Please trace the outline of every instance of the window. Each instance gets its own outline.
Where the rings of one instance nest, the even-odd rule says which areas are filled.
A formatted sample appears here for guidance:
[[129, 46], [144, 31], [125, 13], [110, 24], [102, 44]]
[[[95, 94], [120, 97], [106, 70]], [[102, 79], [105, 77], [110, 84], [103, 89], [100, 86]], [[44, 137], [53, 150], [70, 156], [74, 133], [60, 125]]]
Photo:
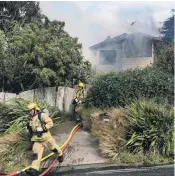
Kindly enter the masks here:
[[139, 39], [137, 38], [133, 38], [135, 39], [130, 39], [125, 42], [124, 45], [124, 55], [126, 58], [137, 57], [152, 57], [152, 44], [151, 40], [144, 38]]
[[99, 61], [100, 65], [112, 65], [116, 64], [116, 50], [99, 50]]

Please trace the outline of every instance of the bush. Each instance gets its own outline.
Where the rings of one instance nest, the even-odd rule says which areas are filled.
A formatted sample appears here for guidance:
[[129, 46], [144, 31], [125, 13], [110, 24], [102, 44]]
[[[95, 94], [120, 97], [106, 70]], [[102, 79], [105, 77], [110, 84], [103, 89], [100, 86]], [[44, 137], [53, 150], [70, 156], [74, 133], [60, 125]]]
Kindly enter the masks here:
[[[117, 108], [95, 109], [86, 109], [83, 111], [81, 111], [81, 115], [91, 122], [91, 134], [98, 142], [101, 153], [111, 161], [118, 164], [139, 165], [159, 164], [163, 164], [168, 163], [173, 161], [173, 121], [172, 110], [170, 106], [160, 106], [152, 101], [143, 100], [135, 102], [128, 106], [124, 108]], [[108, 122], [102, 120], [103, 113], [107, 114]], [[148, 141], [152, 141], [150, 147], [148, 147]], [[164, 150], [166, 154], [163, 153]], [[162, 142], [164, 145], [163, 147]]]
[[3, 171], [12, 172], [14, 168], [15, 165], [17, 170], [21, 169], [25, 167], [25, 165], [24, 163], [29, 153], [28, 153], [31, 148], [31, 144], [32, 145], [30, 140], [29, 133], [26, 131], [23, 130], [19, 132], [11, 134], [7, 134], [0, 138], [0, 161], [1, 159], [0, 170]]
[[[7, 132], [19, 131], [22, 129], [26, 128], [26, 124], [28, 120], [28, 113], [25, 111], [28, 109], [26, 109], [29, 102], [30, 101], [28, 101], [21, 99], [13, 99], [8, 103], [10, 104], [0, 103], [0, 131], [2, 132], [6, 131]], [[49, 106], [45, 101], [40, 101], [42, 100], [36, 102], [41, 108], [41, 110], [45, 109], [45, 108], [49, 110], [50, 116], [52, 119], [54, 123], [54, 124], [59, 122], [60, 121], [66, 121], [64, 120], [68, 119], [68, 114], [64, 112], [62, 112], [57, 108]]]
[[92, 82], [92, 86], [89, 90], [87, 99], [89, 99], [88, 106], [93, 107], [94, 106], [98, 108], [122, 106], [129, 104], [135, 100], [142, 98], [140, 97], [151, 98], [155, 98], [156, 101], [164, 101], [166, 98], [169, 103], [173, 102], [174, 93], [173, 89], [174, 81], [173, 75], [167, 73], [156, 67], [148, 67], [144, 69], [139, 69], [129, 70], [117, 73], [113, 72], [104, 75], [100, 75]]
[[[126, 143], [124, 137], [124, 128], [123, 124], [124, 116], [122, 110], [123, 109], [117, 109], [111, 108], [113, 109], [101, 110], [97, 110], [93, 112], [92, 112], [91, 116], [92, 124], [91, 132], [92, 136], [96, 138], [99, 143], [99, 148], [101, 151], [101, 153], [109, 158], [113, 161], [116, 160], [119, 154], [123, 149], [124, 144]], [[100, 120], [99, 119], [100, 114], [103, 114], [104, 112], [108, 112], [109, 118], [109, 122], [107, 122]]]
[[26, 111], [25, 107], [27, 107], [27, 102], [22, 99], [15, 99], [11, 100], [10, 104], [0, 103], [0, 131], [3, 132], [7, 130], [14, 130], [14, 131], [18, 130], [18, 129], [26, 124], [28, 115]]
[[126, 145], [129, 150], [136, 153], [139, 152], [151, 152], [155, 155], [159, 154], [166, 157], [172, 157], [174, 152], [174, 130], [173, 126], [174, 118], [174, 112], [172, 108], [157, 104], [152, 101], [137, 101], [126, 107], [125, 111], [125, 115], [128, 121], [127, 125], [126, 126], [126, 137], [127, 141], [128, 141]]
[[157, 43], [156, 46], [155, 51], [155, 55], [157, 55], [157, 58], [154, 64], [152, 64], [156, 67], [157, 67], [163, 71], [167, 73], [169, 73], [173, 75], [174, 75], [174, 46], [173, 42], [162, 41], [164, 42], [160, 43]]

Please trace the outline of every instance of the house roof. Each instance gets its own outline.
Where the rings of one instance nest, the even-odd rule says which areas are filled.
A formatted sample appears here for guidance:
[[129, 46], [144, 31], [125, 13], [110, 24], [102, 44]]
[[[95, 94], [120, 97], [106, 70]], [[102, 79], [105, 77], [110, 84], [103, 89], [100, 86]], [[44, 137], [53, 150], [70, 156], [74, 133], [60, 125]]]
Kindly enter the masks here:
[[92, 50], [97, 49], [107, 44], [112, 43], [119, 43], [125, 40], [129, 37], [137, 35], [143, 36], [152, 40], [157, 41], [161, 41], [161, 38], [160, 37], [156, 37], [146, 34], [139, 32], [134, 32], [136, 33], [129, 34], [125, 33], [120, 35], [113, 38], [112, 38], [108, 36], [104, 41], [94, 45], [88, 48]]

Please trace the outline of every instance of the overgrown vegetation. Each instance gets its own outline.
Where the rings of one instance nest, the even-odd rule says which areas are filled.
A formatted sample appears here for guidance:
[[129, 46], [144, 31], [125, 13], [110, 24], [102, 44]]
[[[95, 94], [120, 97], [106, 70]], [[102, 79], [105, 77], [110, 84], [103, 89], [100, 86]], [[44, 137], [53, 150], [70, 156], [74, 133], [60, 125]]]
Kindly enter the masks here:
[[100, 112], [99, 109], [96, 113], [92, 113], [90, 116], [95, 118], [91, 118], [92, 120], [92, 126], [91, 130], [92, 136], [96, 138], [98, 140], [99, 144], [99, 148], [104, 156], [105, 156], [113, 160], [114, 161], [117, 159], [119, 154], [123, 149], [125, 143], [124, 134], [124, 128], [123, 123], [125, 119], [124, 116], [122, 109], [107, 109], [106, 111], [108, 112], [109, 116], [109, 122], [105, 122], [102, 120], [100, 120], [100, 116], [103, 111]]
[[[24, 99], [20, 99], [16, 98], [18, 99], [12, 99], [8, 104], [0, 103], [0, 131], [3, 132], [13, 132], [18, 131], [22, 129], [26, 128], [26, 125], [28, 118], [27, 108], [26, 108], [29, 102], [30, 101], [22, 100]], [[54, 107], [51, 106], [44, 101], [39, 100], [39, 101], [35, 102], [41, 107], [41, 111], [46, 108], [47, 109], [49, 110], [50, 116], [55, 124], [61, 121], [66, 121], [64, 120], [68, 119], [68, 114], [64, 112], [61, 112], [58, 108]]]
[[[173, 125], [173, 118], [174, 113], [172, 108], [168, 105], [161, 105], [149, 100], [138, 100], [129, 105], [124, 108], [114, 108], [99, 110], [101, 109], [92, 109], [86, 110], [83, 114], [87, 120], [89, 116], [91, 123], [91, 132], [92, 136], [96, 138], [99, 144], [99, 148], [102, 154], [107, 157], [111, 161], [120, 164], [133, 164], [137, 165], [158, 164], [168, 163], [173, 161], [174, 153], [174, 140], [173, 136], [174, 132]], [[109, 121], [102, 120], [102, 117], [106, 112], [109, 120]]]
[[134, 103], [125, 108], [125, 115], [127, 119], [126, 134], [127, 143], [126, 146], [129, 150], [135, 153], [144, 152], [144, 153], [149, 152], [154, 154], [155, 155], [161, 155], [167, 157], [172, 157], [174, 153], [174, 127], [173, 129], [174, 121], [174, 112], [172, 108], [170, 107], [166, 107], [162, 105], [153, 103], [155, 102], [147, 101], [138, 101]]
[[30, 140], [29, 134], [27, 131], [23, 130], [15, 133], [5, 134], [0, 138], [0, 158], [1, 162], [0, 166], [0, 170], [5, 172], [9, 173], [14, 171], [14, 169], [18, 170], [23, 168], [25, 167], [27, 163], [25, 162], [28, 160], [26, 160], [29, 156], [29, 152], [31, 149], [32, 144]]
[[89, 102], [89, 106], [93, 106], [103, 108], [107, 107], [124, 106], [134, 101], [143, 97], [146, 98], [153, 98], [159, 102], [167, 99], [169, 103], [173, 103], [174, 89], [173, 90], [174, 83], [174, 79], [173, 75], [167, 73], [157, 68], [148, 67], [142, 70], [140, 69], [129, 70], [118, 73], [113, 72], [103, 75], [98, 76], [93, 82], [88, 94]]

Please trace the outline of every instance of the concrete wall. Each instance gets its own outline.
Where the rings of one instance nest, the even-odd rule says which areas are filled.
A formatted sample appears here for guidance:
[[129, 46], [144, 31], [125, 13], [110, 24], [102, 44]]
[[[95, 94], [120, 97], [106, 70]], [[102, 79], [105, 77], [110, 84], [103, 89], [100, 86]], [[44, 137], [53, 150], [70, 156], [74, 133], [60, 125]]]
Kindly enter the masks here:
[[49, 105], [57, 107], [61, 110], [65, 110], [66, 112], [70, 112], [71, 100], [72, 102], [74, 90], [73, 88], [65, 87], [57, 87], [59, 88], [53, 87], [49, 87], [47, 88], [41, 88], [27, 91], [23, 92], [18, 95], [14, 93], [8, 93], [0, 92], [0, 102], [4, 102], [8, 103], [10, 99], [17, 98], [22, 98], [29, 101], [34, 102], [39, 99], [40, 100], [46, 101]]

